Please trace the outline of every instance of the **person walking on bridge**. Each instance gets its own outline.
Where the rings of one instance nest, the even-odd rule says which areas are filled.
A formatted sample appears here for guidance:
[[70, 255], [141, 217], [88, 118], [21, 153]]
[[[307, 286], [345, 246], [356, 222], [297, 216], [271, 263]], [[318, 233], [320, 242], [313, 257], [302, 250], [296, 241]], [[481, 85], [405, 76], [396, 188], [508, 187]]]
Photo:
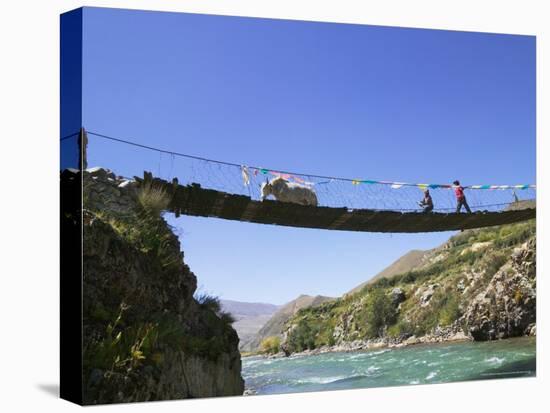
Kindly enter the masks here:
[[467, 202], [466, 198], [464, 194], [464, 188], [459, 184], [461, 183], [457, 180], [453, 181], [454, 189], [457, 201], [456, 213], [460, 213], [462, 208], [462, 206], [464, 206], [467, 212], [471, 214], [471, 210]]
[[432, 212], [434, 207], [432, 198], [428, 189], [424, 189], [424, 197], [422, 201], [418, 203], [420, 207], [424, 208], [423, 209], [422, 213], [428, 213]]

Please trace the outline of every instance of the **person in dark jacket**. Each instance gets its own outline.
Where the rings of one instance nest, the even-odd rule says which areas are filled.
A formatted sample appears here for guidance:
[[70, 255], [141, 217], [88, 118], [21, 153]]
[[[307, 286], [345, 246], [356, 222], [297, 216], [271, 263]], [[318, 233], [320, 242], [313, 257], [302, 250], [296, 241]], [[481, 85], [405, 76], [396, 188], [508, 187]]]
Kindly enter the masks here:
[[457, 201], [456, 213], [460, 213], [461, 212], [462, 206], [464, 206], [467, 212], [471, 214], [471, 210], [467, 202], [466, 198], [464, 194], [464, 188], [461, 186], [459, 181], [457, 180], [456, 179], [453, 183], [454, 187], [454, 190]]
[[428, 189], [424, 189], [424, 197], [422, 201], [418, 203], [420, 207], [424, 208], [423, 209], [422, 213], [428, 213], [434, 210], [432, 209], [434, 208], [432, 199]]

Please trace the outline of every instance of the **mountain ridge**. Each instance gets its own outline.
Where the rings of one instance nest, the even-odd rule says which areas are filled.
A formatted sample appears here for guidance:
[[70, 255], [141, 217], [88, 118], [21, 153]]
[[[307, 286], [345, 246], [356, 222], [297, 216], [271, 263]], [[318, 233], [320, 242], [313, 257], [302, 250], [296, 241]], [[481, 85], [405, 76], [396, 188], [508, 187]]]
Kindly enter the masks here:
[[258, 349], [263, 339], [272, 336], [281, 336], [282, 328], [286, 321], [300, 310], [305, 308], [314, 307], [326, 302], [336, 299], [335, 297], [330, 297], [318, 295], [314, 296], [304, 294], [300, 294], [297, 298], [286, 303], [279, 308], [277, 312], [273, 314], [271, 318], [266, 322], [252, 339], [242, 344], [241, 349], [249, 351], [254, 351]]
[[223, 311], [231, 314], [235, 320], [231, 326], [237, 331], [239, 339], [239, 349], [242, 350], [245, 345], [253, 339], [260, 329], [273, 315], [281, 306], [268, 303], [251, 302], [247, 302], [232, 300], [219, 300]]
[[394, 261], [388, 266], [371, 278], [363, 282], [350, 290], [346, 293], [344, 295], [354, 294], [362, 289], [367, 285], [376, 281], [381, 278], [391, 278], [391, 277], [410, 270], [419, 265], [427, 254], [434, 250], [420, 250], [412, 249]]

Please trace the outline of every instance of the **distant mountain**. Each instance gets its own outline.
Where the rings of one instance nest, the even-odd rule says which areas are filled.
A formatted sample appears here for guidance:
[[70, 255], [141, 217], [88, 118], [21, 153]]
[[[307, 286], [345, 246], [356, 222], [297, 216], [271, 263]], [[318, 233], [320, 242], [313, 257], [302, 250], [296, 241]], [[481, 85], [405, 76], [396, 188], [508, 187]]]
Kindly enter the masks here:
[[229, 300], [220, 300], [223, 310], [232, 314], [235, 318], [254, 317], [254, 316], [271, 315], [278, 310], [280, 306], [272, 304], [264, 303], [258, 303], [244, 302]]
[[236, 330], [239, 337], [239, 348], [242, 349], [243, 345], [251, 341], [262, 327], [281, 306], [265, 303], [256, 303], [242, 302], [230, 300], [220, 300], [223, 311], [230, 313], [236, 320], [233, 324], [233, 328]]
[[346, 294], [352, 294], [358, 292], [368, 284], [373, 282], [381, 278], [390, 278], [396, 275], [407, 272], [423, 264], [426, 258], [432, 250], [425, 251], [421, 250], [411, 250], [373, 277], [367, 281], [362, 283], [351, 290]]
[[252, 351], [257, 349], [264, 338], [271, 336], [277, 336], [281, 335], [282, 329], [287, 320], [296, 314], [299, 310], [304, 308], [315, 307], [325, 302], [336, 299], [332, 297], [301, 295], [295, 299], [289, 302], [280, 307], [278, 311], [267, 321], [250, 341], [242, 344], [241, 349], [248, 351]]

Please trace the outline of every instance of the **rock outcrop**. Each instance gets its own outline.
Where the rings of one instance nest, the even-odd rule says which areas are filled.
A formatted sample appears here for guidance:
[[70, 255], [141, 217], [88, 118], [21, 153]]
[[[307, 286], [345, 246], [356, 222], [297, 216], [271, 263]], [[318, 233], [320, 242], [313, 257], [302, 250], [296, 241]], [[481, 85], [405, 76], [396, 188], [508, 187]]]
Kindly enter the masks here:
[[405, 301], [406, 297], [404, 292], [401, 288], [395, 287], [397, 288], [392, 289], [391, 293], [392, 303], [396, 306]]
[[485, 289], [476, 296], [466, 310], [464, 317], [469, 334], [476, 340], [489, 340], [530, 334], [536, 317], [536, 273], [535, 269], [536, 263], [535, 240], [532, 239], [513, 252], [510, 262], [498, 270]]
[[[216, 300], [197, 301], [194, 296], [198, 280], [184, 262], [178, 239], [156, 210], [145, 211], [137, 183], [117, 177], [111, 172], [97, 167], [84, 173], [84, 229], [83, 307], [84, 347], [84, 400], [86, 404], [112, 403], [217, 396], [242, 395], [244, 390], [237, 334], [231, 326], [231, 320], [220, 309]], [[151, 192], [150, 202], [162, 202], [163, 194]]]
[[427, 307], [425, 306], [429, 305], [430, 301], [439, 285], [437, 284], [431, 284], [425, 289], [421, 289], [417, 290], [418, 295], [420, 295], [420, 305], [423, 307]]

